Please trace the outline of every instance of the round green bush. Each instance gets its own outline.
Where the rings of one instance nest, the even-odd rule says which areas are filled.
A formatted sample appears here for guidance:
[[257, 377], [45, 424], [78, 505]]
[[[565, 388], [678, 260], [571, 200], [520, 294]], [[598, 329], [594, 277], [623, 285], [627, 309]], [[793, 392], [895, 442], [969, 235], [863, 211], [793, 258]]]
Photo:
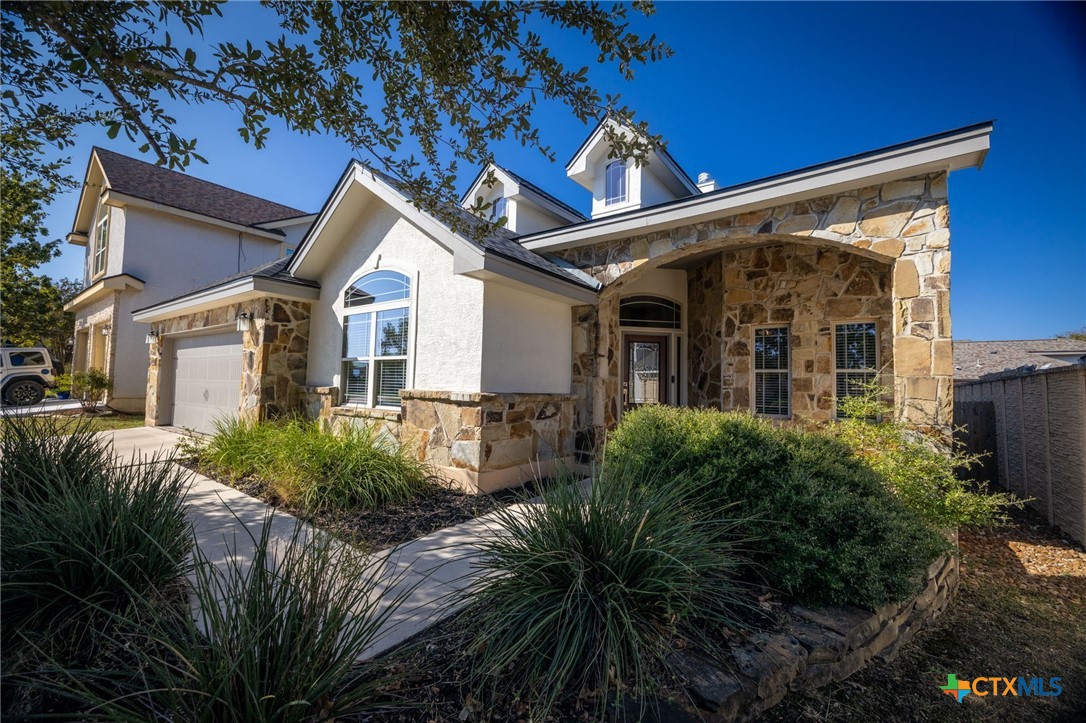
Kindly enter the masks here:
[[781, 427], [745, 414], [651, 406], [627, 413], [606, 446], [607, 468], [651, 480], [685, 479], [696, 492], [690, 501], [711, 517], [723, 513], [751, 519], [752, 554], [767, 584], [802, 602], [859, 605], [871, 608], [907, 597], [919, 588], [922, 571], [948, 546], [943, 537], [897, 499], [876, 472], [857, 458], [847, 446], [820, 432]]

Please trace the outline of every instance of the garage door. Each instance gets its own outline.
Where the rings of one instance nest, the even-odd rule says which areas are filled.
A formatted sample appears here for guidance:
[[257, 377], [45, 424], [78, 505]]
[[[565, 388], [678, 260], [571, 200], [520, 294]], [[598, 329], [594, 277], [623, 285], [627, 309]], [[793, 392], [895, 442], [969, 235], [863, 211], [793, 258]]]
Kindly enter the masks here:
[[173, 361], [173, 425], [208, 433], [213, 432], [215, 419], [237, 416], [239, 405], [242, 357], [241, 333], [231, 332], [215, 335], [179, 338], [174, 342]]

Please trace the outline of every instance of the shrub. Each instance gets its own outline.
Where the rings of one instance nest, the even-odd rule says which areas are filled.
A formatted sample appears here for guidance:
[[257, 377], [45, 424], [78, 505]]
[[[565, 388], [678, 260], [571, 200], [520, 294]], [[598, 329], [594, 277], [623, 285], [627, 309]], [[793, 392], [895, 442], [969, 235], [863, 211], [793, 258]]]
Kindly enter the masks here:
[[689, 495], [681, 479], [666, 479], [655, 485], [628, 484], [629, 476], [604, 474], [587, 490], [566, 474], [543, 492], [541, 502], [503, 508], [491, 514], [499, 530], [482, 542], [482, 578], [468, 590], [473, 607], [469, 617], [471, 649], [478, 651], [470, 679], [479, 695], [510, 693], [529, 703], [533, 719], [544, 720], [563, 692], [598, 691], [600, 708], [621, 696], [622, 685], [629, 682], [635, 691], [651, 690], [652, 668], [666, 667], [674, 635], [700, 642], [708, 650], [707, 629], [738, 624], [737, 611], [744, 606], [733, 577], [741, 561], [734, 533], [739, 523], [724, 515], [712, 520], [694, 518], [684, 504]]
[[3, 454], [5, 469], [4, 505], [3, 608], [6, 629], [39, 630], [48, 628], [52, 621], [63, 621], [90, 607], [113, 609], [180, 577], [191, 545], [190, 529], [184, 514], [183, 498], [191, 473], [165, 458], [150, 458], [141, 464], [117, 466], [109, 440], [93, 434], [85, 425], [63, 427], [69, 436], [57, 434], [61, 422], [47, 419], [9, 420], [4, 429]]
[[939, 433], [914, 429], [895, 419], [892, 408], [881, 400], [893, 397], [890, 390], [873, 383], [841, 404], [846, 419], [832, 426], [831, 431], [879, 474], [908, 508], [939, 528], [955, 528], [961, 525], [989, 525], [1005, 523], [1007, 508], [1022, 506], [1025, 502], [1008, 493], [991, 492], [986, 482], [968, 483], [961, 478], [979, 462], [979, 456], [965, 454], [957, 441], [944, 439]]
[[129, 609], [137, 600], [157, 598], [182, 580], [192, 539], [181, 501], [191, 473], [163, 458], [144, 460], [142, 464], [117, 466], [108, 437], [95, 435], [86, 422], [41, 418], [9, 418], [3, 423], [2, 456], [4, 466], [3, 513], [3, 556], [0, 565], [0, 615], [3, 621], [5, 687], [5, 714], [21, 709], [63, 711], [63, 704], [54, 699], [43, 701], [56, 669], [85, 667], [102, 653], [102, 634], [115, 613]]
[[611, 467], [655, 482], [685, 478], [698, 493], [690, 499], [708, 515], [738, 514], [751, 519], [749, 535], [761, 541], [754, 544], [754, 560], [764, 565], [766, 582], [796, 599], [812, 603], [848, 603], [869, 607], [903, 599], [917, 589], [923, 569], [947, 546], [941, 536], [891, 494], [877, 474], [854, 455], [847, 446], [822, 433], [783, 428], [745, 414], [651, 406], [628, 413], [607, 443], [606, 454]]
[[81, 399], [84, 409], [93, 410], [104, 398], [106, 393], [113, 389], [113, 383], [101, 369], [93, 368], [84, 371], [78, 371], [72, 374], [71, 391]]
[[374, 664], [358, 664], [358, 659], [377, 640], [411, 589], [384, 564], [371, 563], [360, 553], [298, 523], [288, 541], [278, 541], [271, 536], [274, 521], [271, 514], [264, 519], [260, 536], [252, 539], [254, 550], [251, 560], [231, 556], [224, 565], [213, 564], [197, 549], [191, 594], [199, 612], [194, 614], [187, 604], [162, 610], [150, 610], [151, 600], [136, 614], [118, 620], [108, 649], [112, 655], [92, 674], [71, 673], [65, 686], [67, 693], [85, 701], [99, 718], [121, 721], [167, 720], [190, 721], [275, 721], [279, 723], [332, 719], [369, 710], [389, 700], [382, 692], [392, 680]]
[[229, 420], [217, 423], [215, 434], [198, 453], [201, 463], [231, 478], [254, 476], [267, 482], [271, 493], [285, 503], [312, 512], [323, 510], [343, 511], [354, 508], [373, 509], [406, 501], [419, 492], [429, 475], [427, 466], [409, 456], [402, 447], [381, 438], [376, 427], [350, 427], [339, 432], [326, 431], [317, 421], [293, 418], [285, 420], [260, 422]]

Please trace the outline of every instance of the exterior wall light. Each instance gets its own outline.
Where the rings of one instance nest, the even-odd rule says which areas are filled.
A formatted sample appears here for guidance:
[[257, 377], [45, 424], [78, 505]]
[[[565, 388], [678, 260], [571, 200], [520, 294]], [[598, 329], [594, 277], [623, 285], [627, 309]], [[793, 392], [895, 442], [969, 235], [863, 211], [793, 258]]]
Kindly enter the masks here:
[[101, 327], [101, 333], [104, 337], [109, 335], [111, 330], [111, 326], [109, 325], [105, 325]]
[[242, 332], [246, 332], [250, 330], [251, 322], [251, 313], [244, 311], [237, 315], [236, 324], [237, 331]]
[[145, 343], [149, 345], [153, 344], [157, 341], [158, 334], [155, 329], [152, 328], [145, 336]]

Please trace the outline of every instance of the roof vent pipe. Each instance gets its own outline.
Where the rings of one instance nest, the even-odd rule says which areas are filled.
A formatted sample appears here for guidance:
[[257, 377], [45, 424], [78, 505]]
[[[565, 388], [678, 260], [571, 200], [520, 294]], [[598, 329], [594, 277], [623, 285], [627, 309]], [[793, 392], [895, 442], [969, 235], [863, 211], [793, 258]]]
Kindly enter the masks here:
[[703, 172], [698, 175], [697, 186], [702, 193], [705, 193], [716, 190], [720, 187], [710, 173], [706, 172]]

